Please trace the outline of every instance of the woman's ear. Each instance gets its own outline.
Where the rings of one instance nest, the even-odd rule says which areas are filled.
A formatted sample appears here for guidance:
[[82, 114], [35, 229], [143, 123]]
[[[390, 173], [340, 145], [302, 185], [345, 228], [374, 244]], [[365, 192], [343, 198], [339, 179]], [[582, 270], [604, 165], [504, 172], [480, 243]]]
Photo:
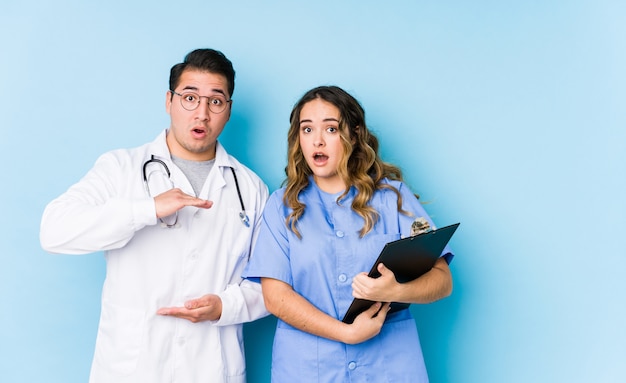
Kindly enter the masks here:
[[353, 130], [353, 134], [351, 138], [351, 142], [353, 146], [356, 142], [356, 137], [359, 135], [360, 127], [358, 124]]

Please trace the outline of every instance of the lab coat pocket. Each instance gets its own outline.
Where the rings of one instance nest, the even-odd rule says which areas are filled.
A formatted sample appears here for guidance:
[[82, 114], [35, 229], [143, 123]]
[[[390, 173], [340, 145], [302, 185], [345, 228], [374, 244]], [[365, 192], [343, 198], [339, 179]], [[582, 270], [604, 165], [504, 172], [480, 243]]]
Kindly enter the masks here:
[[227, 219], [224, 220], [224, 235], [223, 240], [227, 241], [229, 252], [231, 255], [237, 258], [241, 258], [249, 256], [249, 252], [251, 244], [252, 234], [256, 218], [255, 211], [253, 210], [247, 210], [242, 214], [241, 209], [228, 208]]
[[134, 372], [137, 366], [142, 339], [144, 331], [144, 316], [142, 311], [131, 308], [127, 308], [118, 306], [109, 302], [103, 301], [101, 318], [96, 342], [95, 361], [103, 367], [115, 374], [122, 376], [128, 375]]

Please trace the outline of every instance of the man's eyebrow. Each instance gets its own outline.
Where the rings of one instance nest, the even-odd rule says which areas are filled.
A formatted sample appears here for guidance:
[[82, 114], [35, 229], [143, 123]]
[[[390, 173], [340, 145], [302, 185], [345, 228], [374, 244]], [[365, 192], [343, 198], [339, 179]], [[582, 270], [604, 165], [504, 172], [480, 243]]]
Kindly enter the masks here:
[[[200, 90], [197, 87], [190, 85], [186, 86], [181, 90], [189, 90], [197, 92]], [[220, 95], [226, 96], [225, 91], [219, 88], [215, 88], [210, 90], [213, 91], [211, 92], [222, 94]]]
[[214, 92], [219, 93], [223, 95], [223, 96], [227, 96], [226, 95], [225, 93], [224, 90], [217, 88], [211, 90]]

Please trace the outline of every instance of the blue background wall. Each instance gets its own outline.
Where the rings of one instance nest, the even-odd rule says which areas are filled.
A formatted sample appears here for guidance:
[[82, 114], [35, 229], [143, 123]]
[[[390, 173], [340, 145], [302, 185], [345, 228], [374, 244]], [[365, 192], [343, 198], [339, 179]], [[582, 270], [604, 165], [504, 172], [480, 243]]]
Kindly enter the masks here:
[[[452, 243], [458, 255], [452, 265], [456, 285], [452, 297], [431, 305], [414, 307], [432, 382], [626, 382], [626, 260], [624, 247], [626, 179], [626, 3], [606, 0], [538, 1], [353, 1], [319, 0], [314, 2], [196, 1], [110, 1], [104, 2], [31, 0], [26, 2], [4, 1], [0, 13], [0, 161], [2, 165], [0, 258], [0, 379], [4, 382], [86, 382], [98, 321], [104, 262], [101, 254], [70, 256], [46, 254], [38, 245], [38, 224], [45, 205], [83, 175], [102, 152], [119, 147], [131, 147], [153, 139], [170, 122], [164, 108], [169, 68], [193, 48], [209, 46], [223, 50], [235, 63], [237, 78], [232, 118], [222, 139], [228, 149], [260, 174], [274, 191], [282, 180], [288, 115], [294, 102], [306, 90], [320, 84], [339, 84], [359, 98], [367, 111], [369, 124], [381, 139], [384, 158], [401, 166], [438, 225], [463, 222]], [[250, 383], [268, 382], [273, 317], [246, 326]]]

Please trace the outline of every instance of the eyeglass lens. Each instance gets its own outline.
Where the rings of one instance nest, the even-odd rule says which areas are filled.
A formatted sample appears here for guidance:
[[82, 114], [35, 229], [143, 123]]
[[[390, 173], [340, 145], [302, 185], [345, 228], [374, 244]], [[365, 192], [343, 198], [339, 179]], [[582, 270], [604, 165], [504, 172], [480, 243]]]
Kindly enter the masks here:
[[214, 113], [220, 113], [224, 111], [226, 107], [229, 102], [226, 98], [220, 95], [208, 96], [200, 96], [196, 93], [192, 92], [185, 92], [181, 94], [174, 92], [172, 93], [179, 95], [181, 100], [181, 104], [184, 109], [191, 111], [197, 109], [203, 97], [207, 99], [209, 109]]

